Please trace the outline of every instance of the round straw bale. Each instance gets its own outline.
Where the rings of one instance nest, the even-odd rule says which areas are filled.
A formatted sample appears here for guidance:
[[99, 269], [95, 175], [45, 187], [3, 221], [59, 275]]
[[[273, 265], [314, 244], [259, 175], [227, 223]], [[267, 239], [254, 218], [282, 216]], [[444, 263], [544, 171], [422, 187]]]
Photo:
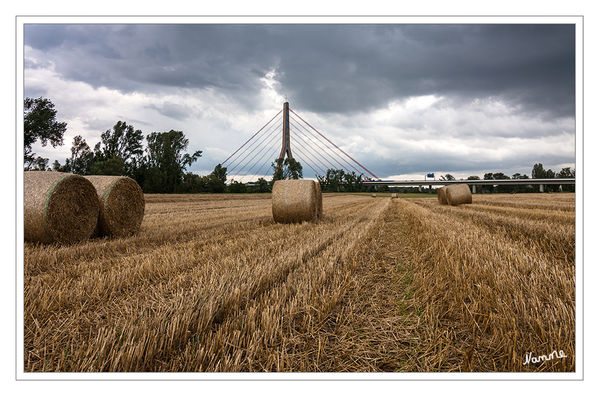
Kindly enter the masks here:
[[398, 195], [398, 194], [399, 193], [392, 193], [391, 197], [392, 199], [400, 197]]
[[109, 236], [122, 237], [129, 236], [136, 233], [140, 228], [144, 215], [145, 205], [145, 201], [143, 193], [137, 182], [131, 178], [120, 176], [86, 176], [86, 179], [90, 181], [96, 189], [100, 205], [100, 210], [97, 228], [94, 233], [99, 236]]
[[448, 205], [446, 193], [447, 191], [447, 187], [442, 187], [437, 189], [437, 196], [439, 204], [444, 205]]
[[447, 187], [446, 192], [447, 204], [454, 206], [462, 204], [472, 204], [472, 195], [469, 186], [466, 184], [457, 184], [455, 185], [451, 185]]
[[376, 193], [374, 193], [371, 195], [374, 199], [376, 197]]
[[317, 197], [317, 218], [319, 219], [322, 217], [323, 213], [322, 191], [321, 188], [320, 184], [318, 181], [314, 181]]
[[96, 226], [99, 212], [99, 204], [96, 192], [92, 184], [82, 176], [60, 172], [40, 171], [25, 171], [24, 176], [24, 240], [33, 242], [50, 243], [55, 242], [64, 244], [78, 242], [88, 239], [92, 234]]
[[289, 223], [307, 221], [311, 221], [317, 219], [318, 207], [318, 200], [316, 188], [312, 180], [278, 180], [273, 184], [272, 195], [272, 211], [275, 222], [282, 223]]

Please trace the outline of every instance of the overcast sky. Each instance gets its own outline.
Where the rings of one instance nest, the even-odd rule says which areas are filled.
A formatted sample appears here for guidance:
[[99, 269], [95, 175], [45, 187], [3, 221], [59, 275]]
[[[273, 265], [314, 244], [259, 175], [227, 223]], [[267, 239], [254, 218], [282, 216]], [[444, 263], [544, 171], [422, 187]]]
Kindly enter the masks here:
[[[426, 172], [449, 173], [461, 177], [499, 171], [530, 174], [534, 162], [556, 170], [575, 165], [575, 48], [574, 25], [424, 25], [25, 25], [25, 96], [51, 98], [58, 111], [58, 119], [69, 123], [64, 146], [57, 148], [34, 146], [35, 153], [62, 162], [69, 155], [73, 136], [82, 135], [93, 148], [102, 133], [121, 119], [148, 134], [155, 131], [182, 130], [190, 140], [189, 151], [202, 150], [204, 154], [190, 170], [206, 175], [279, 111], [286, 98], [294, 110], [343, 149], [382, 178], [421, 178]], [[305, 176], [313, 176], [305, 165]]]

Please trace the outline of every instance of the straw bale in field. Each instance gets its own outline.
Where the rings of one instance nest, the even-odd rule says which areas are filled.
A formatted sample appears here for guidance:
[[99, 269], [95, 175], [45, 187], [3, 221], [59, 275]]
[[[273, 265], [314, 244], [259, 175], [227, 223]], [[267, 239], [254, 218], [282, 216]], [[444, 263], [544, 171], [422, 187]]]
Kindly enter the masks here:
[[73, 243], [88, 239], [92, 234], [96, 226], [99, 212], [99, 204], [97, 195], [93, 185], [82, 176], [67, 173], [44, 171], [25, 171], [24, 176], [24, 237], [25, 241], [48, 243]]
[[376, 193], [374, 193], [371, 195], [374, 199], [376, 197]]
[[442, 187], [437, 189], [437, 196], [439, 204], [444, 205], [448, 205], [446, 193], [447, 191], [447, 187]]
[[399, 194], [397, 193], [392, 193], [391, 197], [392, 199], [394, 198], [398, 198], [399, 196]]
[[469, 186], [466, 184], [457, 184], [446, 187], [446, 196], [448, 205], [456, 206], [462, 204], [472, 204], [472, 195]]
[[317, 195], [317, 218], [319, 219], [322, 217], [323, 213], [322, 191], [321, 188], [320, 183], [316, 181], [314, 181], [314, 183]]
[[317, 191], [315, 184], [312, 180], [278, 180], [273, 184], [272, 195], [272, 211], [275, 222], [284, 223], [290, 223], [306, 221], [312, 221], [318, 219], [318, 208], [319, 204]]
[[96, 189], [100, 205], [100, 210], [95, 234], [99, 236], [108, 236], [123, 237], [135, 234], [140, 228], [144, 216], [145, 206], [145, 201], [143, 193], [137, 182], [131, 178], [120, 176], [86, 176], [86, 179], [90, 181]]

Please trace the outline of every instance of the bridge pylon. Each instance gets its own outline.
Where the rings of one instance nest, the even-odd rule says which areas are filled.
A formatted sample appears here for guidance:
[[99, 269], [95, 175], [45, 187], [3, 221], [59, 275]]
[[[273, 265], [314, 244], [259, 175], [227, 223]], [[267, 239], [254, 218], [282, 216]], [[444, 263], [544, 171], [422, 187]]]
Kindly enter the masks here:
[[[227, 166], [231, 181], [236, 177], [254, 177], [258, 175], [268, 175], [274, 157], [277, 164], [274, 172], [278, 174], [286, 158], [293, 159], [310, 168], [316, 177], [326, 175], [329, 169], [339, 169], [348, 174], [354, 174], [358, 176], [371, 175], [366, 180], [380, 180], [378, 177], [310, 124], [289, 106], [289, 102], [285, 101], [281, 110], [222, 162], [221, 166]], [[292, 153], [291, 144], [291, 128], [293, 128], [294, 140], [296, 144]], [[279, 147], [278, 138], [282, 131], [281, 144]]]
[[290, 145], [290, 133], [289, 110], [289, 102], [285, 102], [283, 106], [283, 115], [282, 138], [282, 147], [279, 155], [277, 167], [277, 172], [287, 155], [287, 158], [293, 158], [293, 157]]

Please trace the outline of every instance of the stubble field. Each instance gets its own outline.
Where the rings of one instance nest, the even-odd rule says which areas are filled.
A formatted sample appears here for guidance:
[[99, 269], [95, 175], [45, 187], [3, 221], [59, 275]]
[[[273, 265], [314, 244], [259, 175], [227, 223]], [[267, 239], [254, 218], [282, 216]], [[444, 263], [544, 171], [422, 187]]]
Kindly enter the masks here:
[[[146, 195], [146, 213], [140, 234], [130, 238], [93, 240], [70, 246], [25, 244], [24, 291], [24, 359], [26, 371], [495, 371], [574, 371], [575, 354], [575, 229], [574, 194], [474, 195], [473, 204], [457, 207], [439, 206], [435, 198], [395, 199], [354, 195], [324, 195], [324, 219], [318, 223], [287, 225], [272, 222], [270, 195]], [[525, 365], [525, 354], [546, 355], [563, 349], [566, 358]]]

